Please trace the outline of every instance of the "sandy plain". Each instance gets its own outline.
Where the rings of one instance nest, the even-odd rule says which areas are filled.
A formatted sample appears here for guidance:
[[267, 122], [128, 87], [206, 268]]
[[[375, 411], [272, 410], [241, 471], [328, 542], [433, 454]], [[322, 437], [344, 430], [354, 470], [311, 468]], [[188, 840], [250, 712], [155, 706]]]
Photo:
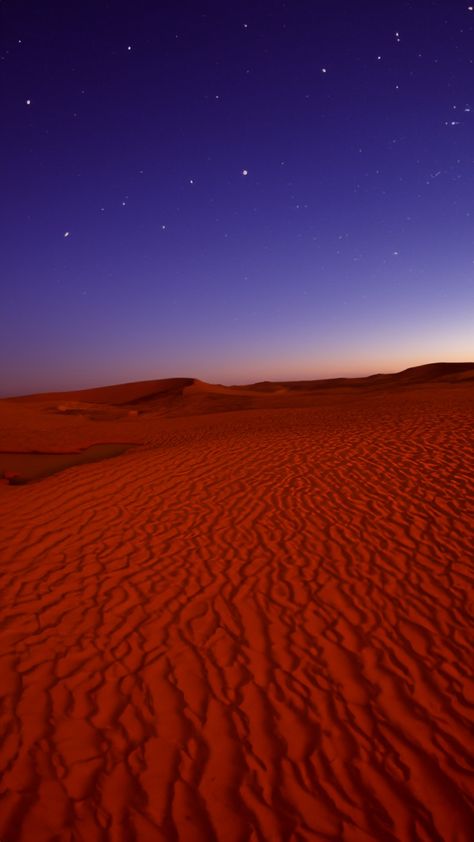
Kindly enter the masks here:
[[[468, 842], [474, 838], [473, 773], [472, 577], [474, 364], [431, 365], [366, 379], [221, 387], [186, 378], [0, 401], [1, 448], [7, 477], [0, 481], [0, 837], [3, 842], [275, 842], [398, 840]], [[51, 473], [58, 466], [29, 475], [24, 453], [67, 453], [114, 442], [128, 447], [121, 455]]]

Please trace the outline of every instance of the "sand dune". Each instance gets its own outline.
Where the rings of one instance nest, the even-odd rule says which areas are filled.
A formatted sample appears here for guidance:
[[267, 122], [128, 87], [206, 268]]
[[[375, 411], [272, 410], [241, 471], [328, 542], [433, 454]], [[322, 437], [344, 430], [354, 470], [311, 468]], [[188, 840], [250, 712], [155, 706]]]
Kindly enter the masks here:
[[0, 485], [0, 621], [0, 839], [4, 842], [280, 842], [396, 840], [470, 842], [473, 828], [472, 519], [474, 365], [438, 366], [329, 385], [259, 384], [248, 387], [216, 387], [189, 378], [0, 401], [1, 449], [64, 452], [102, 443], [134, 442], [137, 447], [114, 458], [71, 468], [26, 486]]

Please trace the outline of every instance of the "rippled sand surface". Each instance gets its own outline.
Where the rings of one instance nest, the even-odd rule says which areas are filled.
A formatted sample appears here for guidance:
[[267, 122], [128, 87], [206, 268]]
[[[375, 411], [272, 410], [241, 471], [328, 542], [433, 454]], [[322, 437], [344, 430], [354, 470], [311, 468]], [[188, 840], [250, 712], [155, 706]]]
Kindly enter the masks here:
[[276, 842], [397, 840], [471, 842], [473, 835], [472, 527], [474, 383], [474, 370], [399, 380], [299, 389], [287, 384], [231, 390], [186, 379], [69, 396], [66, 410], [55, 395], [0, 402], [3, 449], [65, 451], [104, 442], [135, 442], [136, 448], [106, 461], [73, 467], [29, 485], [0, 484], [0, 837], [3, 842]]

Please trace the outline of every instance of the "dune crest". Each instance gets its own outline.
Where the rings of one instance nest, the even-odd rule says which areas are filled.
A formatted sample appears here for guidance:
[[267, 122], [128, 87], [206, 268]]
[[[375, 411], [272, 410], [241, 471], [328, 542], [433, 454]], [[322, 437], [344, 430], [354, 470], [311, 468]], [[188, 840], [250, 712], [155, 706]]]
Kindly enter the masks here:
[[[473, 827], [472, 680], [472, 554], [468, 500], [473, 474], [473, 363], [464, 367], [404, 373], [374, 387], [367, 383], [306, 388], [293, 384], [238, 388], [214, 387], [192, 379], [162, 381], [0, 401], [0, 419], [7, 450], [81, 448], [100, 441], [137, 443], [142, 446], [106, 461], [73, 467], [28, 486], [0, 485], [2, 524], [0, 532], [0, 681], [2, 690], [0, 764], [0, 838], [6, 842], [226, 842], [399, 841], [470, 842]], [[57, 412], [58, 402], [75, 401], [74, 413]]]

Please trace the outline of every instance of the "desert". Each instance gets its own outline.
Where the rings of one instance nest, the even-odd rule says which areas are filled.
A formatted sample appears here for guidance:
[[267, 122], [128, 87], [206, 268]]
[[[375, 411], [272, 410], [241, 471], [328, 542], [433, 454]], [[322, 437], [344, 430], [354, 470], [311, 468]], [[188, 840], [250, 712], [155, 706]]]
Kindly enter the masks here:
[[473, 827], [472, 522], [474, 363], [440, 363], [367, 378], [253, 384], [245, 387], [216, 386], [191, 378], [157, 380], [65, 393], [41, 394], [0, 400], [0, 535], [1, 663], [0, 836], [2, 842], [302, 842], [319, 841], [470, 842]]
[[474, 295], [473, 270], [474, 4], [447, 0], [374, 0], [106, 1], [0, 0], [0, 97], [2, 159], [0, 233], [0, 842], [474, 842], [474, 590]]

